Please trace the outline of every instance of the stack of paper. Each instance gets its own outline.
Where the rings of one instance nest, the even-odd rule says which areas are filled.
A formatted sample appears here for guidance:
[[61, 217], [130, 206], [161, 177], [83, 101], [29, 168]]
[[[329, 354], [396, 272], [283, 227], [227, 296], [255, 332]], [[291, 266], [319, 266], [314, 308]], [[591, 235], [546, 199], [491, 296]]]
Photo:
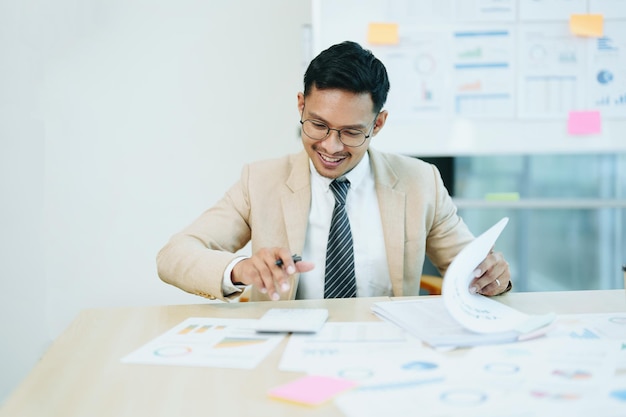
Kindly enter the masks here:
[[431, 346], [470, 346], [483, 344], [509, 342], [537, 336], [544, 333], [548, 325], [556, 319], [556, 314], [538, 315], [529, 315], [507, 306], [491, 298], [469, 292], [469, 285], [474, 277], [473, 272], [489, 253], [500, 234], [508, 222], [508, 218], [503, 218], [462, 250], [450, 265], [443, 279], [442, 297], [416, 300], [381, 302], [375, 304], [372, 309], [379, 317], [394, 323]]

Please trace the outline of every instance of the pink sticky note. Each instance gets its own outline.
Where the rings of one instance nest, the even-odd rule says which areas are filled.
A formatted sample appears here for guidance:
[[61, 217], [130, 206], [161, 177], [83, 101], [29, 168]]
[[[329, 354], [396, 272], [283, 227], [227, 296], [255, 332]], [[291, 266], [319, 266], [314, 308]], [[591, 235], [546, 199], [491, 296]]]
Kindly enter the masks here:
[[568, 119], [568, 133], [571, 135], [584, 135], [601, 133], [601, 115], [599, 111], [570, 111]]
[[269, 391], [269, 396], [276, 399], [280, 399], [307, 405], [318, 405], [328, 400], [342, 392], [355, 386], [356, 382], [348, 380], [330, 377], [320, 376], [307, 376], [295, 381], [277, 387]]

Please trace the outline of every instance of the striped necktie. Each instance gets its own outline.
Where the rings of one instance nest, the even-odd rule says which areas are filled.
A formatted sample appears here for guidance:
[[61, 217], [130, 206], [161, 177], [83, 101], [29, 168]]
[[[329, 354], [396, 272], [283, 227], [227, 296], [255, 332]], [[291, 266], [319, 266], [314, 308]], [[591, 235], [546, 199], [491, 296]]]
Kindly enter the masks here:
[[325, 281], [324, 298], [345, 298], [356, 297], [356, 281], [354, 268], [353, 249], [353, 241], [349, 221], [345, 207], [347, 195], [350, 185], [349, 180], [341, 181], [335, 180], [329, 185], [335, 196], [335, 204], [332, 216], [329, 234], [326, 259]]

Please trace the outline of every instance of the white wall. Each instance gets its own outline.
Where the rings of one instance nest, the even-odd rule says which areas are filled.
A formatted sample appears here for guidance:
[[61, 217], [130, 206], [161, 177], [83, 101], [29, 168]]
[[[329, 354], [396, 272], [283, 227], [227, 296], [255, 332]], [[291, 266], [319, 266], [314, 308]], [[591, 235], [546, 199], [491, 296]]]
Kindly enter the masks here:
[[0, 401], [32, 365], [49, 343], [48, 332], [44, 326], [45, 288], [43, 253], [43, 199], [44, 141], [43, 120], [37, 97], [42, 87], [43, 75], [41, 48], [38, 44], [37, 21], [24, 22], [19, 17], [22, 11], [34, 7], [34, 2], [19, 5], [0, 0], [0, 335]]
[[58, 0], [54, 2], [0, 0], [0, 249], [0, 402], [11, 392], [48, 346], [83, 308], [106, 306], [196, 303], [205, 301], [161, 282], [156, 275], [155, 255], [166, 240], [219, 198], [236, 179], [244, 162], [300, 150], [296, 96], [302, 85], [301, 25], [310, 23], [310, 1], [276, 0], [199, 1], [111, 0]]

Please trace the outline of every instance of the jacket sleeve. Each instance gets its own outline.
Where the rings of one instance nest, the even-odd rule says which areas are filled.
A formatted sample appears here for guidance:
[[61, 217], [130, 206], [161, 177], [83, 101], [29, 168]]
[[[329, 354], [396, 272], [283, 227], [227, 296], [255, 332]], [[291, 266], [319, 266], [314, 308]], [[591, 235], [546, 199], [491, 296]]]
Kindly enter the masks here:
[[426, 251], [427, 255], [433, 264], [443, 276], [451, 262], [462, 249], [475, 238], [467, 226], [457, 212], [457, 208], [444, 185], [440, 174], [436, 167], [432, 165], [436, 197], [433, 223], [428, 233], [426, 247]]
[[222, 293], [221, 286], [224, 272], [228, 264], [237, 257], [236, 252], [245, 246], [250, 239], [251, 233], [249, 225], [250, 208], [248, 190], [249, 166], [243, 168], [241, 177], [214, 206], [205, 211], [192, 223], [182, 231], [172, 236], [168, 243], [157, 254], [157, 269], [159, 277], [165, 282], [178, 287], [187, 292], [212, 299], [225, 299]]

